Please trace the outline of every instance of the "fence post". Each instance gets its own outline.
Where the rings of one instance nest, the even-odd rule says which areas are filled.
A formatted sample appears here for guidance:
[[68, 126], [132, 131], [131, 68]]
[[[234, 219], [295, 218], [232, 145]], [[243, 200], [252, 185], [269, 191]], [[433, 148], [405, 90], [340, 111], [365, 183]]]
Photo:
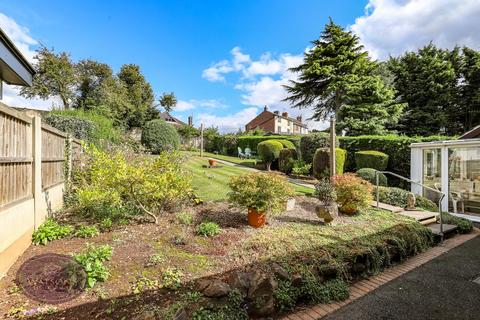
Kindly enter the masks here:
[[41, 125], [41, 118], [35, 115], [32, 120], [32, 154], [33, 158], [32, 169], [32, 182], [34, 202], [34, 229], [36, 230], [42, 221], [42, 217], [40, 216], [41, 208], [42, 186], [42, 176], [41, 172], [42, 162], [42, 153], [41, 149], [42, 145], [42, 140], [41, 136], [42, 132]]

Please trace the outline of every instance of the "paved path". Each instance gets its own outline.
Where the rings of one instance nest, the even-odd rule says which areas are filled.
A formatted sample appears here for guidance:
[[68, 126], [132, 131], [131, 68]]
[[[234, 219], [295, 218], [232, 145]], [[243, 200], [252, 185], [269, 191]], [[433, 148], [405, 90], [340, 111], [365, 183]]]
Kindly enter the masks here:
[[476, 283], [472, 280], [480, 277], [480, 237], [477, 237], [406, 274], [378, 288], [372, 292], [324, 318], [331, 320], [377, 319], [402, 320], [428, 319], [443, 320], [480, 319], [480, 283]]

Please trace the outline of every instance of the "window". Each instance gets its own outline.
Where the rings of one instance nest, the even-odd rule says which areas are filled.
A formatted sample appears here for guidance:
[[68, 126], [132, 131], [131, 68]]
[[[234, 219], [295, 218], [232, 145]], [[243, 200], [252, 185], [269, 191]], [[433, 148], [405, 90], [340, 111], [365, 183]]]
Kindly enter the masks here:
[[278, 133], [282, 132], [281, 127], [282, 126], [278, 126], [277, 131]]
[[[437, 148], [435, 149], [427, 149], [423, 150], [423, 184], [434, 189], [441, 190], [441, 149]], [[423, 192], [424, 196], [435, 202], [439, 201], [438, 200], [438, 194], [428, 189], [424, 189]]]

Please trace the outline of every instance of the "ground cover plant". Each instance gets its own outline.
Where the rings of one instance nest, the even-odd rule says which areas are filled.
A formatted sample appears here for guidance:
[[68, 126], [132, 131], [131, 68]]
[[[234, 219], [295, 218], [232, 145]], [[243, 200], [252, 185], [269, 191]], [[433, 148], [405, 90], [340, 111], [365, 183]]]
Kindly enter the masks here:
[[55, 240], [63, 238], [71, 234], [73, 230], [73, 227], [69, 225], [61, 225], [52, 219], [48, 219], [40, 225], [38, 229], [33, 232], [32, 239], [32, 243], [36, 245], [40, 244], [45, 245], [49, 242]]

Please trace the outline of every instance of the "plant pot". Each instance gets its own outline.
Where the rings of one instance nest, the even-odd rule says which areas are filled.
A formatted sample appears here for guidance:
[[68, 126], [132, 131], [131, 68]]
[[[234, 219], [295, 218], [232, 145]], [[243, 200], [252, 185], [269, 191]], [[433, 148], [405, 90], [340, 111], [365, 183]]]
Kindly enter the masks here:
[[253, 227], [258, 228], [262, 227], [265, 225], [266, 217], [264, 212], [260, 212], [255, 208], [248, 208], [248, 224]]
[[325, 223], [329, 223], [338, 217], [338, 206], [335, 204], [322, 204], [324, 205], [320, 205], [315, 208], [316, 214], [319, 218], [323, 219]]
[[216, 166], [217, 162], [217, 161], [213, 159], [209, 159], [208, 161], [210, 166], [212, 167]]

